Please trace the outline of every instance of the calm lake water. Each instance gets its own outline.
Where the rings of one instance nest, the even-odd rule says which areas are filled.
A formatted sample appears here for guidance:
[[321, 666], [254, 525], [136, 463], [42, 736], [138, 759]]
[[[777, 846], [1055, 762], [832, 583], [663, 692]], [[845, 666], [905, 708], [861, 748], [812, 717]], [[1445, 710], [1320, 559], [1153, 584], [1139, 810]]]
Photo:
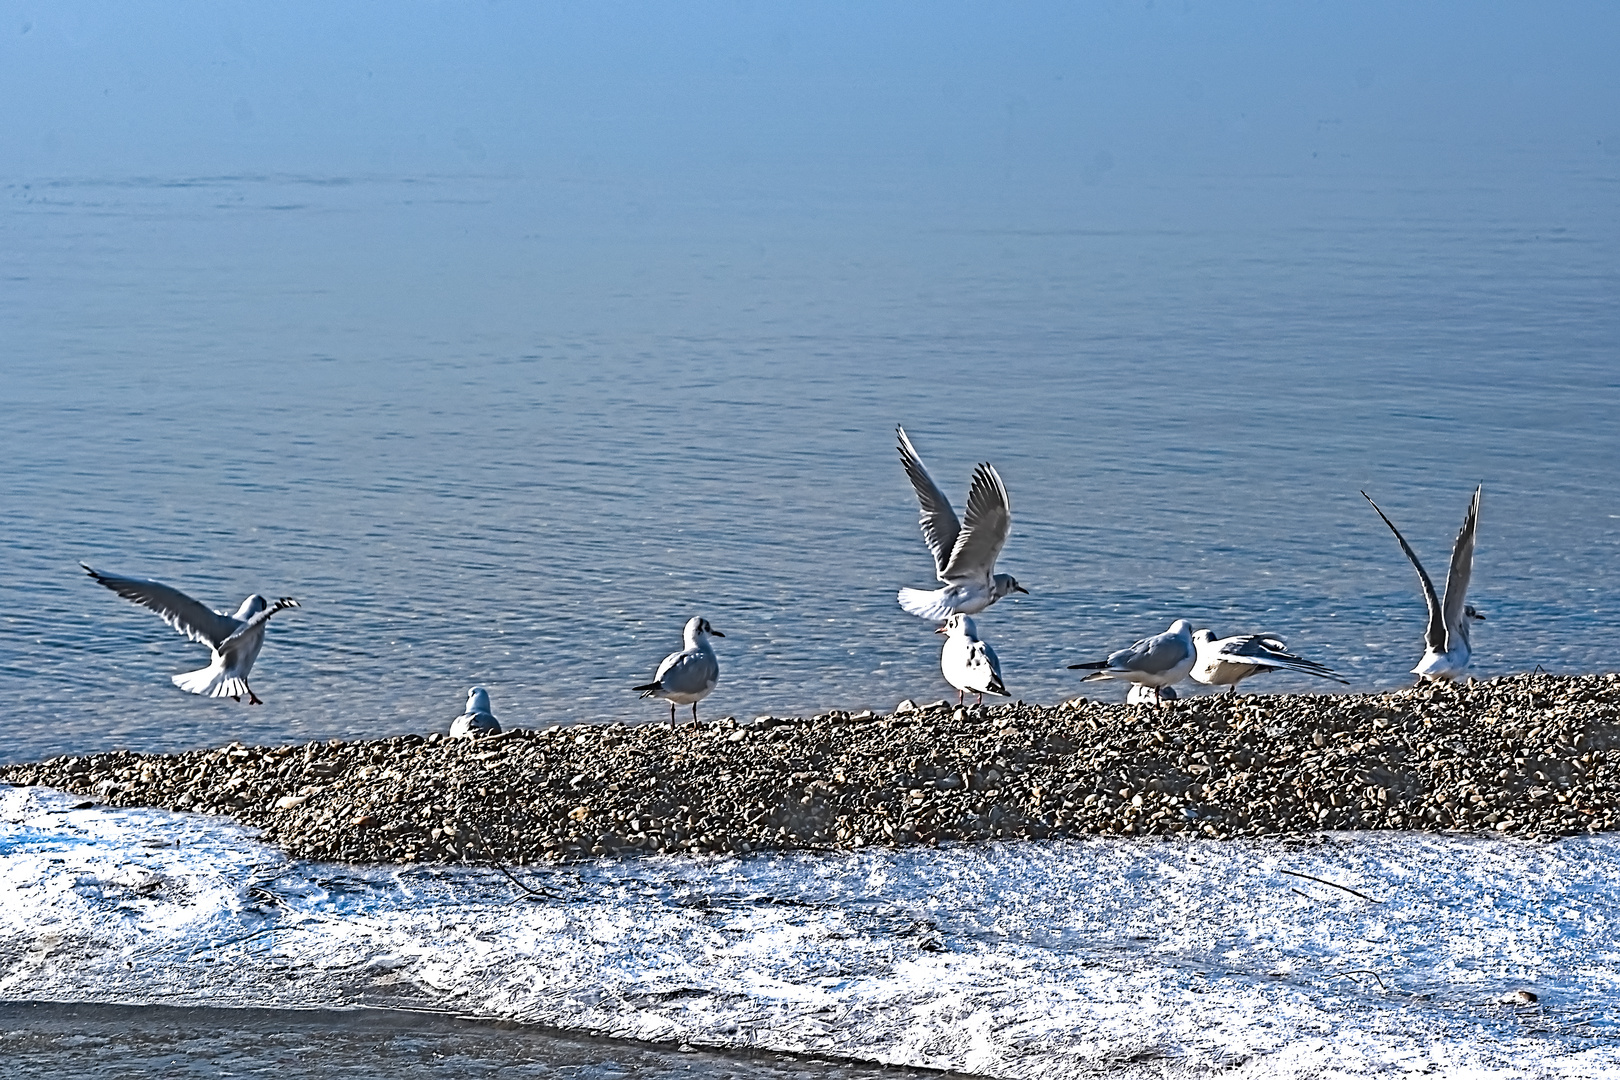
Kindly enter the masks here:
[[[1557, 203], [1528, 197], [1522, 158], [1489, 175], [1410, 185], [1390, 178], [1202, 177], [1120, 190], [1051, 191], [1022, 205], [904, 196], [904, 178], [782, 199], [765, 186], [639, 188], [545, 176], [284, 176], [55, 180], [6, 186], [3, 318], [8, 330], [0, 633], [10, 761], [74, 751], [377, 736], [444, 727], [480, 682], [507, 725], [658, 720], [665, 708], [632, 695], [696, 613], [723, 631], [721, 685], [701, 709], [710, 716], [874, 708], [944, 696], [936, 636], [894, 604], [894, 589], [932, 579], [892, 432], [902, 422], [959, 507], [975, 461], [994, 461], [1011, 491], [1015, 523], [1001, 563], [1031, 590], [979, 619], [1022, 700], [1054, 702], [1081, 689], [1065, 667], [1186, 617], [1223, 633], [1268, 630], [1369, 689], [1401, 685], [1418, 654], [1425, 614], [1414, 574], [1357, 489], [1377, 497], [1439, 578], [1473, 484], [1485, 486], [1472, 600], [1491, 617], [1476, 633], [1476, 673], [1612, 669], [1619, 594], [1620, 217], [1613, 175], [1575, 170], [1541, 176]], [[304, 609], [277, 616], [253, 678], [264, 707], [194, 699], [168, 683], [207, 655], [83, 576], [78, 560], [118, 573], [161, 579], [225, 609], [251, 591], [299, 597]], [[1320, 690], [1329, 685], [1285, 675], [1258, 689]]]

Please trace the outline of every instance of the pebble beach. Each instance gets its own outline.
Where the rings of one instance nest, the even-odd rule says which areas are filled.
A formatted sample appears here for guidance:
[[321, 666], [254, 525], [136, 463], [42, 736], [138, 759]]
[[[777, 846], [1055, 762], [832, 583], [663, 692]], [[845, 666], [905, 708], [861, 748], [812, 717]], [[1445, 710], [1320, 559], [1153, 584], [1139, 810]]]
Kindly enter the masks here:
[[228, 815], [296, 858], [373, 863], [528, 864], [614, 855], [851, 849], [1070, 836], [1289, 837], [1327, 830], [1398, 829], [1500, 834], [1539, 840], [1615, 829], [1620, 821], [1620, 675], [1554, 676], [1537, 674], [1376, 694], [1203, 696], [1152, 708], [1074, 699], [1056, 706], [903, 704], [892, 714], [831, 712], [806, 718], [764, 717], [689, 725], [574, 725], [461, 740], [434, 733], [376, 740], [259, 747], [238, 745], [167, 755], [113, 752], [8, 766], [0, 776], [14, 785], [42, 785], [82, 795], [90, 802]]

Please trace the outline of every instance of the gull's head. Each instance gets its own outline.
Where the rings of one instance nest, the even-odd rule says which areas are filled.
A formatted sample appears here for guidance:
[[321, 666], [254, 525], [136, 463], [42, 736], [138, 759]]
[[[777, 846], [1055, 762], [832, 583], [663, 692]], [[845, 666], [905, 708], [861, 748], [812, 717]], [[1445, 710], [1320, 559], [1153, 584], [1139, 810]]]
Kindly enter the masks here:
[[1465, 605], [1464, 609], [1464, 613], [1467, 618], [1480, 621], [1487, 621], [1486, 616], [1471, 605]]
[[1012, 575], [1006, 574], [994, 574], [993, 579], [993, 593], [996, 598], [1003, 597], [1013, 592], [1017, 592], [1028, 595], [1028, 590], [1022, 587]]
[[1205, 628], [1193, 631], [1192, 639], [1196, 645], [1206, 646], [1213, 643], [1216, 639], [1216, 636], [1210, 629]]
[[470, 714], [479, 712], [492, 713], [488, 691], [483, 686], [473, 686], [468, 691], [465, 712]]
[[705, 636], [718, 637], [722, 638], [726, 635], [714, 629], [707, 619], [699, 617], [693, 617], [685, 624], [684, 635], [687, 641], [695, 643]]
[[976, 624], [970, 616], [960, 613], [953, 613], [941, 626], [936, 629], [936, 633], [945, 634], [951, 636], [959, 636], [976, 639]]
[[1193, 630], [1192, 624], [1187, 619], [1178, 619], [1172, 623], [1169, 628], [1168, 632], [1173, 635], [1185, 637], [1191, 637]]
[[237, 619], [245, 621], [254, 615], [266, 609], [269, 605], [265, 597], [259, 594], [252, 594], [244, 600], [235, 615]]

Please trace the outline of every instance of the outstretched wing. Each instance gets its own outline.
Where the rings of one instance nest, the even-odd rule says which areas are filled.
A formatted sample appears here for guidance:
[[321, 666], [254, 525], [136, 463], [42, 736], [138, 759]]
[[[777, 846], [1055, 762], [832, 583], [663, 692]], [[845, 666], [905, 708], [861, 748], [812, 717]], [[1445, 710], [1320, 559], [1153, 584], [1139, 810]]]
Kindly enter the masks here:
[[1466, 640], [1466, 631], [1463, 627], [1466, 621], [1465, 600], [1471, 577], [1478, 513], [1482, 489], [1481, 484], [1474, 494], [1468, 511], [1453, 548], [1449, 568], [1443, 605], [1446, 638], [1445, 647], [1448, 652], [1458, 643], [1457, 639]]
[[[1429, 616], [1425, 637], [1426, 647], [1441, 652], [1447, 651], [1445, 623], [1442, 607], [1431, 580], [1412, 549], [1397, 528], [1370, 497], [1362, 490], [1363, 495], [1395, 535], [1401, 547], [1417, 571], [1423, 589]], [[1472, 547], [1470, 531], [1470, 561]]]
[[979, 580], [989, 576], [1006, 541], [1010, 528], [1010, 502], [1005, 486], [995, 469], [987, 463], [980, 463], [975, 470], [966, 510], [964, 527], [957, 538], [949, 559], [940, 576], [944, 581]]
[[941, 580], [945, 580], [945, 570], [958, 539], [960, 524], [946, 497], [932, 479], [902, 427], [896, 427], [903, 466], [920, 502], [920, 523], [925, 541], [934, 559], [937, 573]]
[[215, 646], [222, 653], [249, 634], [256, 628], [267, 622], [271, 616], [282, 610], [301, 606], [295, 598], [285, 597], [278, 599], [244, 623], [225, 639]]
[[158, 582], [104, 574], [81, 562], [81, 566], [94, 580], [123, 597], [157, 614], [169, 625], [188, 638], [216, 649], [241, 626], [234, 618], [216, 613], [203, 604], [173, 588]]

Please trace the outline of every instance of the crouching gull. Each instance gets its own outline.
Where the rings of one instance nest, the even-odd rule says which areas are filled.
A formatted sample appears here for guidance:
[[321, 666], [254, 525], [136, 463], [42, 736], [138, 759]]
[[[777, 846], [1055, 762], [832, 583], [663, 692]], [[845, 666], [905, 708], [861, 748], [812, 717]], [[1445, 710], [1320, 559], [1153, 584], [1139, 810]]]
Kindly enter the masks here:
[[474, 686], [468, 690], [464, 713], [453, 721], [449, 734], [450, 738], [474, 738], [479, 736], [500, 734], [501, 728], [492, 711], [488, 692], [483, 686]]
[[1262, 634], [1240, 635], [1217, 639], [1210, 629], [1200, 629], [1192, 635], [1197, 654], [1190, 676], [1196, 682], [1211, 686], [1230, 686], [1230, 693], [1237, 694], [1238, 682], [1253, 675], [1276, 671], [1291, 671], [1328, 679], [1347, 685], [1349, 681], [1323, 665], [1288, 652], [1286, 642], [1275, 636]]
[[295, 598], [283, 597], [270, 603], [260, 594], [249, 595], [232, 616], [212, 610], [200, 602], [167, 585], [153, 581], [104, 574], [81, 562], [81, 566], [94, 580], [123, 597], [159, 615], [170, 626], [191, 640], [207, 645], [212, 652], [211, 663], [205, 668], [172, 676], [172, 683], [188, 692], [208, 697], [230, 697], [239, 702], [245, 693], [252, 705], [262, 704], [246, 680], [261, 649], [268, 619], [280, 610], [301, 606]]

